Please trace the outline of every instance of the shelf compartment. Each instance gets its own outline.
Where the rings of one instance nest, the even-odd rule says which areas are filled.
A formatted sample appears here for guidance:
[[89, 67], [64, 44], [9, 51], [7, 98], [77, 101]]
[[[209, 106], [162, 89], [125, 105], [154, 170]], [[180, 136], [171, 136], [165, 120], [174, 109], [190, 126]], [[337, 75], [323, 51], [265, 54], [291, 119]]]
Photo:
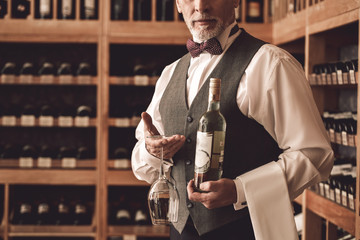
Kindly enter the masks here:
[[144, 181], [141, 181], [136, 178], [131, 170], [110, 170], [106, 172], [107, 179], [107, 183], [108, 185], [125, 186], [148, 186], [151, 185]]
[[95, 185], [97, 182], [97, 172], [94, 170], [65, 170], [52, 169], [48, 170], [42, 169], [31, 169], [24, 171], [24, 169], [0, 169], [0, 183], [5, 184], [35, 184], [58, 185]]
[[17, 41], [15, 42], [24, 41], [18, 36], [26, 36], [26, 42], [82, 42], [95, 43], [98, 41], [98, 37], [101, 33], [101, 26], [99, 21], [84, 21], [66, 20], [68, 21], [60, 20], [41, 20], [27, 19], [23, 20], [19, 19], [3, 19], [0, 28], [1, 41]]
[[27, 77], [23, 78], [20, 76], [10, 77], [2, 77], [0, 74], [0, 84], [17, 85], [97, 85], [98, 81], [98, 77], [94, 77], [92, 76], [89, 78], [85, 78], [73, 76], [71, 79], [61, 80], [58, 76], [54, 76], [53, 81], [49, 82], [44, 81], [40, 78], [42, 77], [35, 76], [28, 78]]
[[169, 232], [170, 234], [169, 227], [167, 226], [109, 226], [108, 229], [108, 236], [114, 236], [131, 235], [135, 235], [139, 237], [169, 237]]
[[8, 235], [11, 237], [31, 237], [35, 236], [38, 237], [42, 236], [65, 237], [94, 237], [96, 228], [95, 226], [50, 226], [22, 225], [9, 225], [9, 231]]
[[325, 219], [343, 229], [353, 235], [355, 235], [355, 214], [354, 212], [327, 199], [309, 190], [305, 190], [305, 196], [306, 208], [314, 213], [319, 216]]

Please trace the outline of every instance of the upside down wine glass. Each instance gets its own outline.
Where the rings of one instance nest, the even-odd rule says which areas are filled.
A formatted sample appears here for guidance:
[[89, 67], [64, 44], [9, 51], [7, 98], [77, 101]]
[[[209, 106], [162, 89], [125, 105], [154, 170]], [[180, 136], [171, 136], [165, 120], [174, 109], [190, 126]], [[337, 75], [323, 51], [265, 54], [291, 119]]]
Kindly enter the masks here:
[[[153, 225], [167, 225], [173, 222], [178, 222], [179, 196], [176, 188], [174, 184], [167, 179], [163, 166], [163, 148], [161, 148], [160, 155], [160, 162], [159, 177], [151, 186], [148, 195], [148, 202], [151, 219]], [[161, 139], [165, 137], [160, 135], [156, 135], [154, 136], [149, 136], [152, 138]]]

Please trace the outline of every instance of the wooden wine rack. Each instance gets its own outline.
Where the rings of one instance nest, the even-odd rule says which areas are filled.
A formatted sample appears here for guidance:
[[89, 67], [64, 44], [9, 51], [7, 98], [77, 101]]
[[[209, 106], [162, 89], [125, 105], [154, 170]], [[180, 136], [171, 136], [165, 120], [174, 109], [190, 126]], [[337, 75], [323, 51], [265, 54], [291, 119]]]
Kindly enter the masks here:
[[[53, 4], [53, 18], [45, 20], [35, 19], [34, 12], [34, 0], [30, 0], [30, 14], [27, 19], [14, 19], [10, 17], [12, 0], [8, 0], [8, 13], [4, 19], [0, 19], [0, 44], [8, 42], [27, 43], [60, 43], [95, 44], [97, 48], [97, 76], [85, 83], [81, 82], [75, 77], [66, 85], [90, 85], [96, 87], [97, 106], [97, 117], [90, 120], [90, 127], [96, 127], [96, 159], [83, 162], [86, 169], [42, 169], [2, 168], [0, 162], [0, 182], [4, 187], [4, 209], [3, 218], [0, 227], [0, 237], [6, 240], [12, 237], [23, 236], [74, 237], [92, 237], [98, 240], [104, 240], [111, 236], [167, 237], [169, 233], [168, 227], [148, 226], [112, 226], [108, 224], [108, 186], [128, 186], [132, 187], [149, 186], [147, 183], [137, 180], [131, 171], [114, 169], [113, 164], [108, 155], [109, 139], [109, 127], [115, 127], [122, 128], [118, 119], [109, 117], [109, 96], [110, 86], [140, 86], [144, 84], [131, 77], [110, 76], [110, 45], [121, 45], [125, 44], [138, 45], [183, 45], [190, 36], [185, 24], [180, 20], [174, 6], [174, 20], [167, 22], [156, 21], [156, 0], [152, 0], [152, 17], [150, 21], [133, 21], [134, 0], [129, 0], [129, 20], [123, 21], [115, 21], [110, 19], [111, 1], [99, 1], [98, 20], [80, 20], [80, 0], [76, 0], [76, 12], [74, 20], [57, 20], [56, 15], [57, 4]], [[318, 59], [316, 55], [324, 55], [320, 42], [316, 43], [312, 35], [359, 21], [360, 9], [360, 3], [356, 0], [324, 0], [316, 3], [311, 0], [297, 1], [299, 11], [295, 13], [288, 13], [285, 6], [293, 1], [287, 0], [280, 6], [275, 6], [274, 16], [268, 16], [271, 0], [264, 0], [264, 23], [245, 23], [246, 1], [242, 0], [242, 17], [239, 25], [255, 36], [264, 40], [281, 46], [293, 53], [301, 53], [305, 55], [305, 70], [308, 75], [313, 64], [326, 58]], [[95, 186], [96, 191], [94, 215], [91, 226], [17, 226], [9, 224], [10, 187], [17, 184], [54, 185], [78, 185]], [[342, 208], [337, 208], [329, 216], [321, 206], [329, 206], [327, 200], [307, 191], [296, 201], [301, 204], [305, 213], [305, 230], [304, 239], [316, 239], [317, 234], [309, 221], [317, 221], [321, 217], [329, 220], [333, 225], [337, 223], [337, 219], [346, 216], [346, 221], [341, 226], [353, 233], [360, 239], [359, 195], [359, 182], [357, 180], [356, 213], [350, 213]], [[319, 105], [320, 113], [324, 108], [323, 91], [315, 91], [314, 95]], [[3, 84], [24, 85], [17, 76], [12, 83], [3, 83], [0, 79], [0, 89]], [[26, 85], [41, 85], [39, 78], [35, 77]], [[155, 84], [157, 77], [151, 77], [147, 84], [151, 86]], [[61, 86], [60, 80], [56, 79], [52, 85]], [[357, 148], [357, 163], [359, 167], [360, 152]], [[341, 36], [332, 36], [336, 40], [341, 40]], [[15, 125], [20, 126], [18, 118]]]

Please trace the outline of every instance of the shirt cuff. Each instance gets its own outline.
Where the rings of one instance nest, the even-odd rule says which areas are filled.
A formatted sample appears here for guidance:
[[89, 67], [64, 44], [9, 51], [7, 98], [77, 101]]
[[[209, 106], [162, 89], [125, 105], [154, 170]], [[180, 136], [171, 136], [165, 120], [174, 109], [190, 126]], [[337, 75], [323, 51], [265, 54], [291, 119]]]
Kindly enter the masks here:
[[234, 208], [236, 211], [244, 208], [247, 206], [245, 195], [242, 183], [240, 178], [238, 176], [237, 178], [233, 180], [235, 184], [237, 193], [237, 202], [233, 204]]

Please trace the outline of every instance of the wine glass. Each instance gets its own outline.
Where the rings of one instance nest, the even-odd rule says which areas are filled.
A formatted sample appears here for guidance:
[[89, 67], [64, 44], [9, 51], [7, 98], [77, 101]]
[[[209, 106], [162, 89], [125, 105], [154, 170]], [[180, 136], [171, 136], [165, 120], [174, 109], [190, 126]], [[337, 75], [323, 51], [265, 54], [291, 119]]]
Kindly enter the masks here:
[[[151, 219], [153, 225], [167, 225], [173, 222], [178, 222], [179, 197], [178, 192], [174, 184], [168, 180], [164, 171], [163, 166], [163, 148], [161, 148], [160, 155], [160, 162], [159, 177], [151, 186], [148, 195], [148, 202]], [[148, 136], [152, 138], [161, 139], [165, 137], [161, 135]]]

